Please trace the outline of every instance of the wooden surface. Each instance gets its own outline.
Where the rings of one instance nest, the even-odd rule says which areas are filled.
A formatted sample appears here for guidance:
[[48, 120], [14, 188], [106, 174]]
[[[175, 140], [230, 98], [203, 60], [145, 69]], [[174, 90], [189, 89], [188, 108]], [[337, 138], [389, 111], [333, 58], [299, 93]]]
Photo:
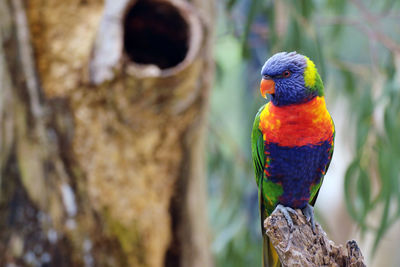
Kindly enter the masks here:
[[[204, 146], [209, 91], [213, 78], [212, 42], [214, 1], [156, 0], [117, 0], [95, 1], [68, 0], [61, 2], [50, 0], [0, 0], [0, 260], [0, 265], [37, 266], [133, 266], [137, 267], [182, 266], [212, 266], [206, 212], [206, 190]], [[157, 53], [166, 40], [176, 39], [174, 34], [184, 35], [183, 46], [188, 46], [183, 59], [166, 67], [156, 65], [183, 51], [170, 49], [164, 54]], [[125, 35], [137, 40], [150, 40], [150, 44], [158, 44], [145, 51], [154, 62], [136, 62], [126, 52], [144, 53], [131, 42], [125, 42]], [[141, 18], [156, 18], [154, 11], [164, 19], [151, 24]], [[174, 31], [174, 24], [183, 25], [184, 31]], [[129, 21], [136, 27], [129, 27]]]
[[341, 245], [337, 245], [332, 241], [328, 239], [327, 235], [317, 222], [315, 232], [313, 233], [311, 226], [306, 220], [301, 211], [297, 210], [297, 216], [291, 215], [293, 220], [294, 226], [290, 229], [284, 216], [279, 212], [273, 214], [264, 221], [264, 225], [267, 229], [266, 232], [277, 251], [280, 259], [283, 266], [335, 266], [340, 267], [344, 266], [359, 267], [365, 266], [364, 259], [356, 241], [352, 240], [347, 242], [346, 246]]

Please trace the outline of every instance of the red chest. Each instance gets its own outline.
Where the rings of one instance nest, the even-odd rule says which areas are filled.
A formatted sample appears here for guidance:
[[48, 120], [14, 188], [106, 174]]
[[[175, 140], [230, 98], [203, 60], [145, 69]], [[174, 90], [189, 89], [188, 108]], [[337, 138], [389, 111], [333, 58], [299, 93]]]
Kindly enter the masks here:
[[266, 105], [260, 116], [260, 121], [259, 128], [262, 132], [265, 141], [272, 143], [277, 143], [282, 146], [287, 146], [291, 147], [296, 146], [302, 146], [312, 144], [316, 144], [331, 139], [334, 131], [334, 126], [331, 118], [326, 108], [324, 97], [317, 97], [306, 103], [281, 107], [274, 106], [271, 102]]

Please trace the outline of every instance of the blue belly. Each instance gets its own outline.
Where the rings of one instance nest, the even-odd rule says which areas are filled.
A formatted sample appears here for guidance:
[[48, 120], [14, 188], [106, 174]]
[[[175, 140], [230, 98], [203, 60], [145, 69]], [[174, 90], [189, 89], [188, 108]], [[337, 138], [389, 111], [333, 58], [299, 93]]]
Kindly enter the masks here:
[[283, 194], [278, 198], [280, 203], [285, 206], [296, 208], [303, 208], [310, 200], [310, 190], [312, 186], [320, 183], [324, 171], [330, 159], [331, 141], [325, 141], [316, 145], [312, 145], [296, 147], [289, 147], [281, 146], [276, 143], [265, 143], [265, 147], [266, 151], [269, 155], [270, 159], [267, 170], [269, 174], [267, 179], [282, 186], [283, 190]]

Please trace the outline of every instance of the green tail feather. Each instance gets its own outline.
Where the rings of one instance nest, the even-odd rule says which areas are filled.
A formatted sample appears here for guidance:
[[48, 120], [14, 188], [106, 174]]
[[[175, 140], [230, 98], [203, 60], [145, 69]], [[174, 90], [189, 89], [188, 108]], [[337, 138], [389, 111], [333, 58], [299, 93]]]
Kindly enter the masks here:
[[278, 255], [275, 249], [267, 236], [264, 233], [263, 238], [263, 267], [281, 267], [281, 263], [280, 263]]

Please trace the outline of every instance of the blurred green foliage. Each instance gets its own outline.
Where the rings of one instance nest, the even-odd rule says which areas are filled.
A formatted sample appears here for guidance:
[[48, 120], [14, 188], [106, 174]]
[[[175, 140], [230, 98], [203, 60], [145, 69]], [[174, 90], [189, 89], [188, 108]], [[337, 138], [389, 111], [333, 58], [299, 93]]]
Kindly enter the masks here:
[[[349, 139], [353, 145], [354, 157], [345, 174], [344, 184], [345, 200], [348, 212], [363, 232], [371, 231], [375, 232], [374, 252], [385, 233], [400, 216], [400, 25], [400, 1], [346, 0], [282, 0], [272, 1], [250, 0], [228, 0], [219, 3], [218, 26], [215, 47], [217, 74], [215, 86], [211, 98], [211, 110], [208, 146], [209, 198], [210, 219], [214, 238], [213, 247], [217, 266], [261, 266], [261, 240], [256, 188], [250, 154], [250, 133], [254, 115], [263, 102], [258, 92], [261, 66], [268, 57], [278, 51], [297, 51], [313, 59], [318, 67], [326, 87], [336, 88], [327, 92], [331, 101], [336, 99], [347, 100], [343, 105], [349, 107]], [[367, 219], [371, 212], [381, 218], [376, 222]]]

